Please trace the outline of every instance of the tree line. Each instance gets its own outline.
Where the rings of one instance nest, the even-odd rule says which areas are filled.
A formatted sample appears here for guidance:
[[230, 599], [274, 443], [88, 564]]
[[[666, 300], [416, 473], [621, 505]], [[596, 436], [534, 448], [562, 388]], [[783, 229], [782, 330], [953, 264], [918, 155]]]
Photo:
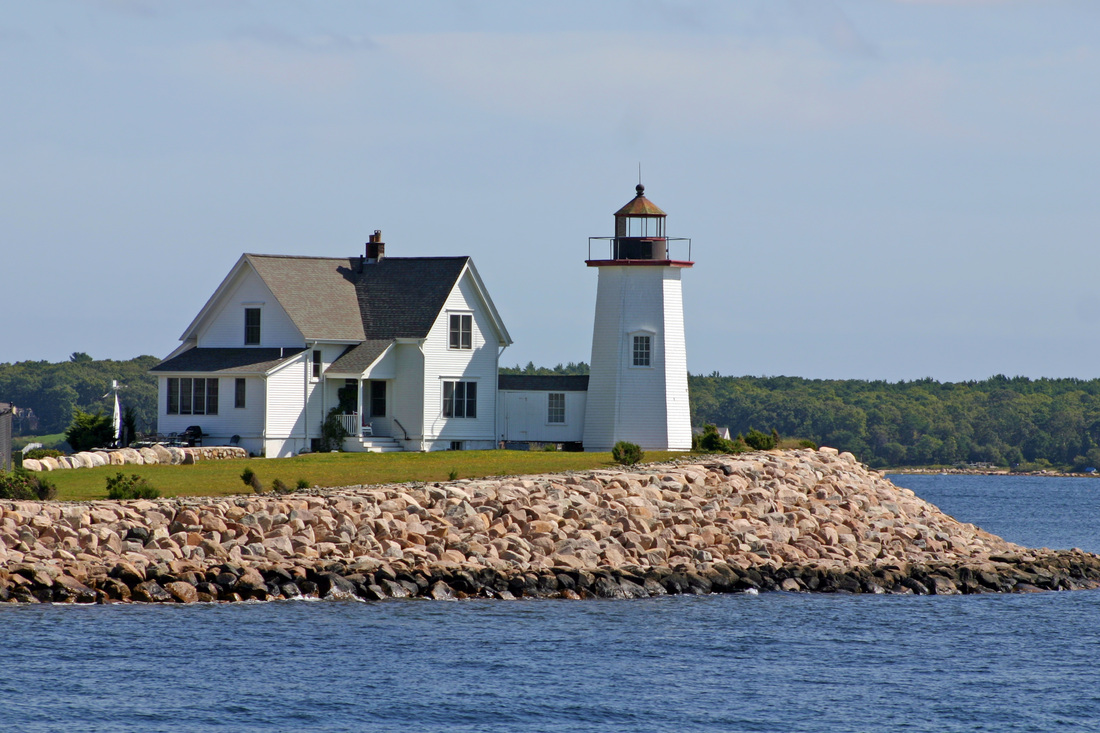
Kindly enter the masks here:
[[[728, 427], [732, 435], [747, 434], [751, 430], [776, 431], [785, 437], [799, 438], [849, 451], [873, 467], [986, 464], [1004, 467], [1042, 467], [1050, 465], [1082, 470], [1088, 467], [1100, 468], [1100, 379], [1035, 379], [997, 375], [981, 381], [939, 382], [929, 378], [911, 381], [820, 380], [791, 377], [722, 376], [716, 373], [689, 376], [692, 425]], [[525, 374], [555, 374], [584, 373], [586, 364], [551, 367], [517, 366], [507, 372]]]
[[[849, 451], [873, 467], [984, 463], [1002, 466], [1100, 467], [1100, 379], [1034, 379], [998, 375], [985, 380], [950, 383], [926, 379], [911, 381], [817, 380], [794, 377], [738, 377], [713, 375], [689, 375], [692, 424], [728, 427], [733, 435], [775, 430], [784, 437], [800, 438]], [[113, 403], [108, 394], [112, 379], [121, 382], [120, 401], [134, 410], [139, 431], [153, 431], [156, 421], [156, 381], [147, 371], [160, 360], [144, 355], [127, 361], [97, 360], [77, 352], [66, 363], [34, 362], [0, 363], [0, 399], [23, 409], [14, 426], [18, 434], [44, 435], [63, 432], [73, 421], [74, 411], [109, 412]], [[586, 374], [589, 366], [582, 362], [546, 367], [530, 364], [500, 369], [503, 374]], [[27, 417], [26, 407], [34, 414], [33, 424]]]
[[126, 361], [96, 360], [84, 352], [75, 352], [66, 362], [28, 361], [0, 364], [0, 400], [14, 404], [19, 410], [12, 427], [17, 435], [49, 435], [64, 432], [73, 421], [75, 412], [95, 413], [101, 411], [108, 414], [113, 410], [113, 395], [103, 396], [111, 392], [112, 379], [120, 382], [119, 397], [121, 405], [133, 408], [139, 431], [150, 431], [155, 427], [157, 391], [155, 378], [147, 371], [161, 360], [155, 356], [142, 356]]

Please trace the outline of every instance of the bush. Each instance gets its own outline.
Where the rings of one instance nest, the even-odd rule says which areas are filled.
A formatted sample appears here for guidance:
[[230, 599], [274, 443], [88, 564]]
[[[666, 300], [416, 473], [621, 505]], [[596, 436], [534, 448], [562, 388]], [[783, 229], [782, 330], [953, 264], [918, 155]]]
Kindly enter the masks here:
[[107, 476], [106, 483], [108, 498], [112, 500], [151, 499], [160, 497], [160, 491], [148, 483], [146, 479], [136, 474], [126, 476], [120, 472], [113, 477]]
[[78, 409], [74, 411], [72, 421], [64, 433], [67, 441], [74, 452], [86, 451], [98, 447], [105, 447], [111, 444], [115, 438], [115, 433], [112, 418], [99, 411], [93, 414], [84, 412]]
[[57, 489], [46, 477], [21, 469], [17, 469], [11, 472], [0, 471], [0, 498], [5, 499], [30, 501], [55, 499], [57, 495]]
[[739, 439], [743, 439], [745, 444], [754, 450], [770, 450], [775, 448], [777, 444], [774, 429], [772, 436], [752, 428], [751, 427], [747, 434], [742, 438], [739, 435]]
[[727, 453], [734, 452], [734, 442], [723, 438], [719, 435], [717, 427], [713, 424], [705, 424], [701, 435], [693, 436], [693, 450], [700, 452], [711, 453]]
[[299, 478], [296, 483], [296, 489], [299, 490], [309, 489], [310, 485], [308, 481], [303, 478]]
[[277, 478], [272, 481], [272, 490], [278, 494], [287, 494], [292, 493], [293, 490], [284, 482], [281, 479]]
[[639, 445], [623, 441], [618, 441], [612, 449], [612, 457], [615, 462], [624, 465], [634, 465], [642, 461], [644, 454]]
[[23, 456], [24, 460], [29, 459], [34, 459], [36, 460], [45, 457], [60, 457], [66, 454], [59, 450], [44, 448], [36, 448], [24, 453]]
[[245, 485], [251, 487], [255, 493], [263, 493], [264, 489], [256, 474], [250, 467], [246, 467], [241, 473], [240, 478]]
[[806, 448], [814, 450], [817, 450], [819, 446], [813, 441], [808, 439], [800, 439], [798, 443], [799, 448]]
[[454, 481], [458, 479], [458, 470], [453, 468], [449, 471], [448, 478], [450, 481]]
[[319, 446], [320, 452], [343, 451], [343, 442], [349, 435], [339, 417], [341, 413], [339, 407], [335, 407], [330, 410], [326, 419], [322, 425]]

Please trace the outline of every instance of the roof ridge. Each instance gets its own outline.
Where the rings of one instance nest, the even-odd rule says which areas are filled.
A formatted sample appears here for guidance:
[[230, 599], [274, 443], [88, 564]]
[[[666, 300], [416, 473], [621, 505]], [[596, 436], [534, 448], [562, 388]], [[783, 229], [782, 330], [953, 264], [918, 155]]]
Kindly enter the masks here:
[[[324, 260], [345, 261], [357, 259], [359, 255], [337, 256], [295, 255], [272, 254], [256, 253], [245, 253], [245, 257], [279, 258], [277, 259], [305, 259]], [[382, 261], [391, 260], [452, 260], [471, 259], [472, 255], [453, 255], [449, 256], [385, 256]]]

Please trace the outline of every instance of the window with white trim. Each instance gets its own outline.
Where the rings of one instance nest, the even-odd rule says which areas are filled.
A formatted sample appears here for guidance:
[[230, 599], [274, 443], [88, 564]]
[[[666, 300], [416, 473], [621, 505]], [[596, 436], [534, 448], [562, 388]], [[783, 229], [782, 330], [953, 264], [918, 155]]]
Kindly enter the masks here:
[[246, 408], [246, 378], [236, 378], [234, 388], [234, 408]]
[[451, 314], [449, 320], [449, 348], [454, 349], [472, 349], [472, 315], [468, 314]]
[[565, 393], [548, 393], [548, 405], [547, 422], [560, 424], [565, 422]]
[[443, 416], [450, 418], [476, 418], [477, 398], [477, 382], [468, 381], [443, 381]]
[[261, 308], [244, 308], [244, 345], [260, 345], [261, 341]]
[[319, 350], [312, 350], [312, 379], [317, 380], [321, 377], [322, 369], [322, 352]]
[[167, 378], [167, 414], [175, 414], [218, 415], [218, 378]]
[[646, 367], [651, 366], [651, 337], [648, 335], [633, 335], [632, 365], [636, 367]]

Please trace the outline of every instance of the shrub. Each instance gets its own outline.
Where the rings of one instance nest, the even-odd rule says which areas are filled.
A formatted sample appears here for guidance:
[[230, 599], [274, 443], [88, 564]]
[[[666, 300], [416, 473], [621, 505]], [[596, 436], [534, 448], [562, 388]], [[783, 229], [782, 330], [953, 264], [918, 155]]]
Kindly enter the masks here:
[[310, 488], [309, 482], [303, 478], [299, 478], [296, 483], [296, 489], [302, 490]]
[[448, 478], [450, 481], [454, 481], [458, 479], [458, 473], [457, 469], [452, 468], [448, 474]]
[[108, 498], [112, 500], [152, 499], [160, 497], [160, 491], [148, 483], [146, 479], [136, 474], [126, 476], [119, 471], [115, 476], [106, 478], [106, 483]]
[[544, 452], [558, 452], [558, 448], [557, 444], [553, 443], [550, 443], [543, 445], [541, 450]]
[[612, 449], [612, 457], [615, 462], [624, 465], [633, 465], [643, 461], [644, 453], [640, 447], [636, 444], [624, 441], [618, 441]]
[[241, 473], [240, 478], [245, 485], [251, 487], [255, 493], [263, 493], [264, 489], [256, 474], [250, 467], [246, 467]]
[[777, 443], [774, 435], [769, 435], [760, 431], [751, 428], [743, 438], [744, 443], [754, 450], [770, 450], [775, 448]]
[[322, 425], [319, 443], [319, 450], [323, 452], [338, 451], [343, 451], [343, 442], [349, 435], [339, 417], [341, 413], [339, 407], [334, 407], [329, 412], [327, 417]]
[[818, 445], [814, 441], [807, 439], [803, 439], [798, 441], [798, 446], [801, 448], [808, 448], [814, 450], [818, 449]]
[[288, 485], [279, 478], [275, 478], [272, 482], [272, 490], [278, 494], [287, 494], [293, 491]]
[[109, 445], [114, 441], [115, 433], [112, 418], [99, 411], [93, 414], [84, 412], [78, 409], [74, 410], [72, 422], [64, 433], [67, 441], [74, 452], [86, 451], [98, 447], [104, 447]]
[[11, 472], [0, 471], [0, 498], [14, 500], [23, 500], [27, 501], [56, 499], [58, 489], [46, 477], [23, 469], [17, 469]]
[[706, 424], [701, 435], [693, 436], [693, 450], [709, 453], [728, 453], [735, 452], [734, 447], [734, 442], [721, 437], [716, 426], [712, 424]]
[[24, 459], [39, 459], [45, 457], [59, 457], [64, 455], [64, 452], [58, 450], [45, 448], [36, 448], [22, 454]]

